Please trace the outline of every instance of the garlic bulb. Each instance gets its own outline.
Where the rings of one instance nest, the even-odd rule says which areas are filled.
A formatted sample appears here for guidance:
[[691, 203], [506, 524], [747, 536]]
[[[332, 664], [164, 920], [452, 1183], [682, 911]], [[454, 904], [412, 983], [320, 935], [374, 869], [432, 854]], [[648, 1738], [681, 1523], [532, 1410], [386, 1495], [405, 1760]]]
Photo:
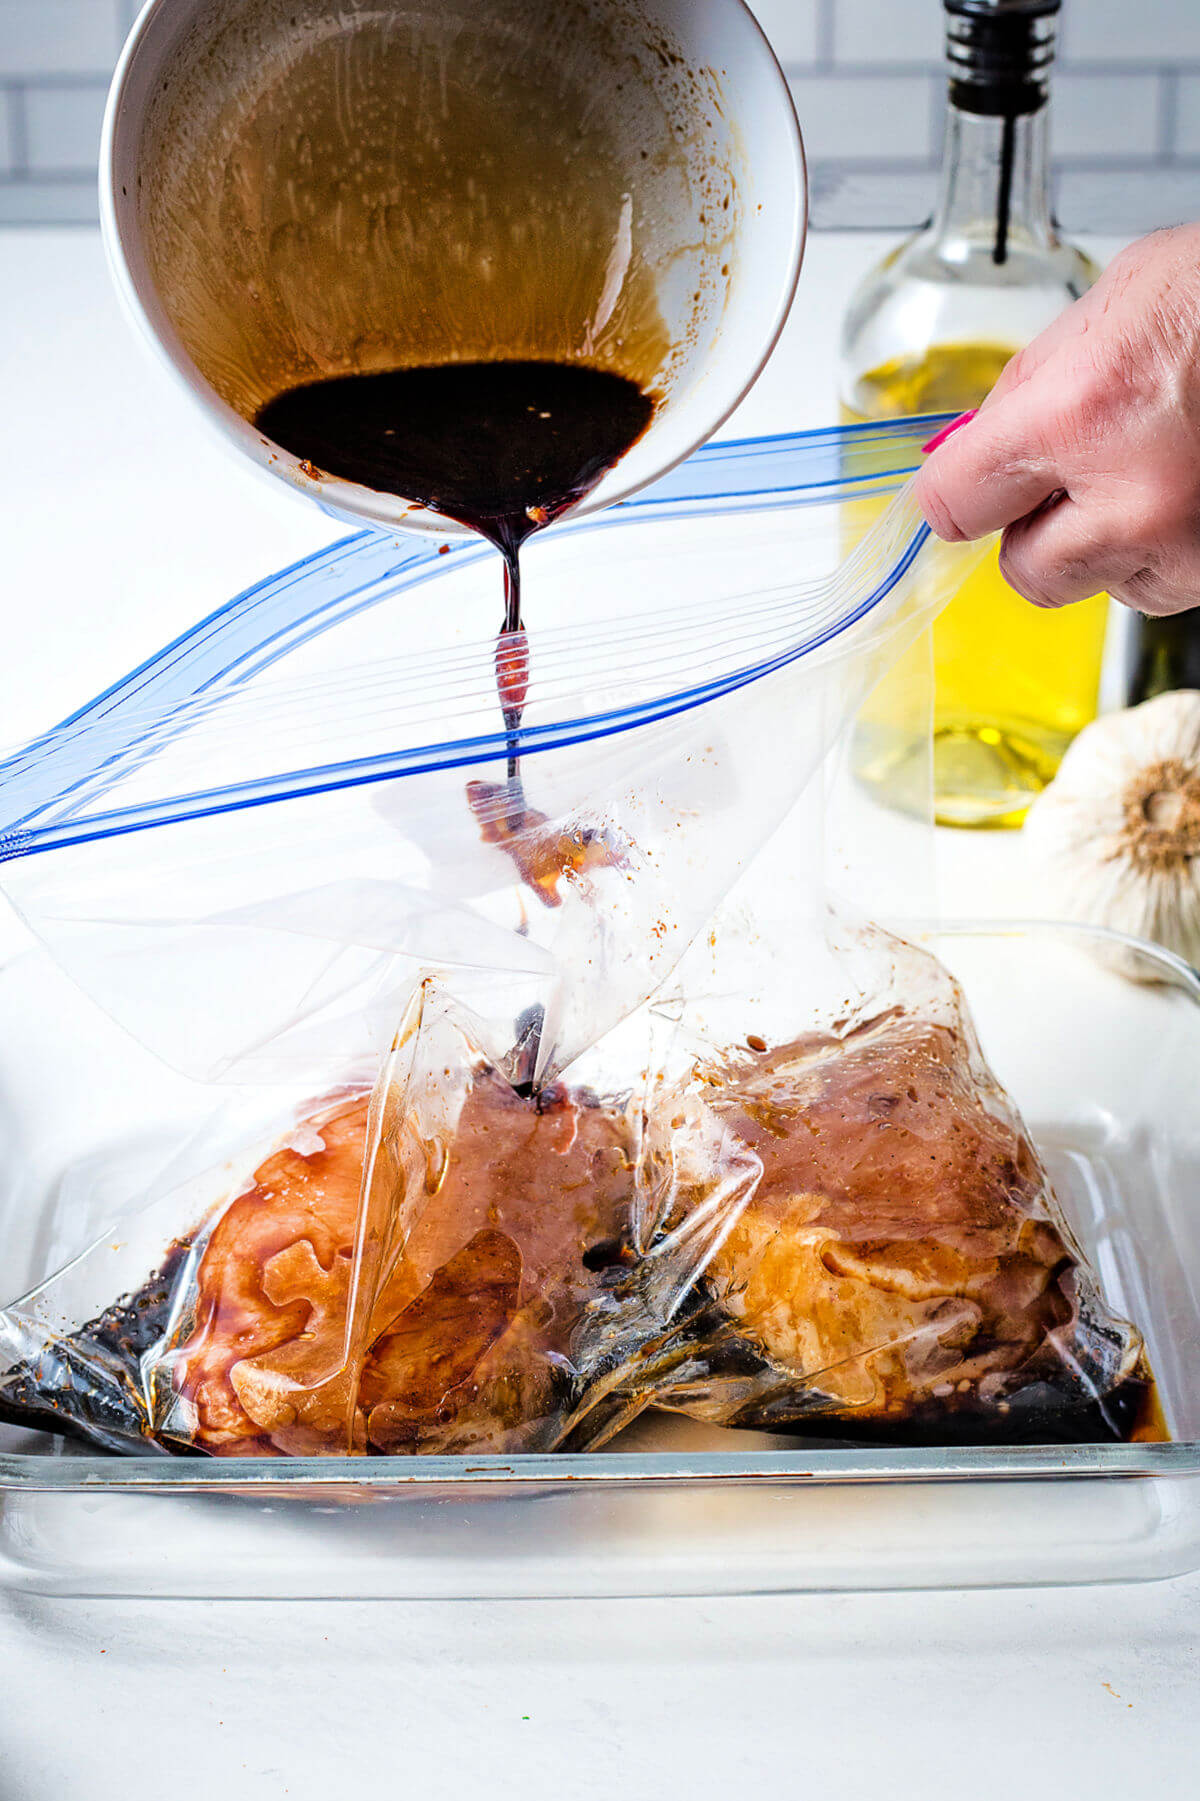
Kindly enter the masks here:
[[1054, 916], [1101, 924], [1163, 945], [1200, 967], [1200, 691], [1165, 693], [1129, 710], [1100, 718], [1085, 729], [1069, 748], [1055, 781], [1033, 803], [1023, 833], [1032, 862], [1045, 883], [1044, 902]]

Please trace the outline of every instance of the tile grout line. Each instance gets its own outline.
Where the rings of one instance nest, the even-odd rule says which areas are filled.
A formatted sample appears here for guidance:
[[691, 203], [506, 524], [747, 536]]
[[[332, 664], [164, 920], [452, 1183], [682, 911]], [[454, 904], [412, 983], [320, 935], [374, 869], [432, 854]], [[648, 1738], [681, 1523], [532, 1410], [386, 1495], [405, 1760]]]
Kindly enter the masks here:
[[[926, 76], [946, 76], [945, 58], [933, 58], [910, 62], [882, 60], [875, 61], [843, 60], [826, 64], [818, 47], [818, 61], [812, 64], [794, 63], [790, 65], [800, 73], [819, 73], [835, 80], [873, 78], [893, 80]], [[1168, 64], [1159, 58], [1142, 62], [1117, 65], [1077, 64], [1067, 67], [1054, 64], [1055, 78], [1059, 75], [1088, 80], [1138, 78], [1143, 79], [1178, 73], [1200, 73], [1200, 59], [1183, 59]]]
[[814, 68], [823, 73], [832, 71], [834, 64], [834, 47], [835, 31], [834, 0], [816, 0], [817, 11], [816, 20], [816, 40]]
[[[1146, 175], [1168, 167], [1175, 172], [1200, 174], [1200, 152], [1178, 159], [1169, 165], [1163, 165], [1156, 151], [1142, 154], [1130, 153], [1115, 157], [1082, 153], [1065, 155], [1054, 158], [1054, 166], [1073, 172], [1101, 174], [1108, 170]], [[814, 163], [818, 166], [881, 174], [897, 171], [902, 173], [927, 172], [936, 168], [935, 160], [917, 156], [894, 157], [872, 152], [867, 156], [829, 154], [814, 156]]]
[[[882, 229], [900, 208], [898, 184], [934, 178], [940, 162], [945, 73], [942, 59], [837, 61], [838, 46], [855, 0], [812, 0], [811, 57], [785, 65], [791, 82], [818, 82], [832, 91], [826, 104], [835, 121], [847, 83], [870, 82], [873, 88], [852, 100], [864, 109], [878, 108], [888, 117], [911, 103], [916, 144], [919, 100], [913, 81], [928, 83], [927, 151], [905, 157], [883, 154], [888, 131], [868, 131], [866, 140], [879, 146], [861, 157], [854, 155], [856, 139], [843, 132], [850, 154], [813, 156], [813, 173], [831, 202], [829, 224], [836, 224], [838, 187], [846, 187], [847, 219], [866, 219], [871, 209], [870, 182], [878, 180]], [[1161, 200], [1149, 175], [1159, 169], [1176, 204], [1200, 215], [1200, 154], [1184, 154], [1181, 149], [1190, 120], [1185, 82], [1200, 78], [1200, 56], [1193, 51], [1171, 59], [1161, 48], [1112, 60], [1073, 54], [1075, 31], [1065, 20], [1055, 67], [1066, 83], [1115, 82], [1113, 107], [1130, 108], [1121, 84], [1142, 81], [1144, 94], [1153, 77], [1153, 150], [1138, 154], [1055, 154], [1052, 171], [1057, 192], [1067, 183], [1084, 183], [1085, 210], [1097, 216], [1104, 211], [1100, 177], [1109, 174], [1124, 187], [1113, 196], [1113, 213], [1142, 218], [1149, 230]], [[39, 121], [35, 98], [52, 90], [55, 115], [82, 140], [80, 107], [106, 87], [111, 75], [100, 68], [52, 73], [43, 64], [23, 70], [18, 52], [15, 69], [0, 76], [0, 99], [6, 99], [9, 172], [0, 175], [0, 189], [11, 204], [0, 216], [15, 219], [26, 207], [34, 224], [39, 194], [47, 196], [45, 218], [49, 223], [72, 190], [82, 195], [95, 170], [90, 162], [71, 169], [41, 169], [31, 166], [31, 141]], [[139, 0], [76, 0], [77, 9], [103, 5], [115, 39], [122, 41], [142, 8]], [[860, 49], [876, 49], [860, 32]], [[38, 41], [48, 46], [54, 41], [39, 34]], [[1071, 0], [1076, 9], [1087, 0]]]
[[27, 91], [93, 92], [102, 89], [106, 91], [111, 81], [111, 72], [97, 71], [86, 73], [78, 72], [54, 74], [36, 71], [5, 78], [19, 83]]
[[9, 125], [8, 132], [12, 176], [19, 179], [28, 173], [28, 125], [23, 84], [15, 81], [4, 85], [8, 100]]
[[1169, 165], [1175, 163], [1178, 138], [1180, 77], [1178, 70], [1164, 70], [1160, 78], [1158, 117], [1158, 150], [1162, 162]]
[[30, 191], [45, 189], [51, 190], [77, 188], [92, 189], [96, 187], [96, 176], [90, 168], [78, 167], [63, 169], [42, 170], [25, 167], [6, 174], [0, 174], [0, 190], [17, 188]]
[[944, 63], [939, 65], [937, 73], [940, 78], [931, 82], [929, 95], [931, 159], [934, 166], [940, 169], [944, 154], [949, 85]]
[[1090, 78], [1157, 75], [1171, 71], [1200, 69], [1200, 56], [1183, 56], [1168, 60], [1161, 55], [1147, 58], [1130, 58], [1117, 62], [1106, 62], [1085, 59], [1073, 61], [1056, 57], [1053, 66], [1054, 72]]

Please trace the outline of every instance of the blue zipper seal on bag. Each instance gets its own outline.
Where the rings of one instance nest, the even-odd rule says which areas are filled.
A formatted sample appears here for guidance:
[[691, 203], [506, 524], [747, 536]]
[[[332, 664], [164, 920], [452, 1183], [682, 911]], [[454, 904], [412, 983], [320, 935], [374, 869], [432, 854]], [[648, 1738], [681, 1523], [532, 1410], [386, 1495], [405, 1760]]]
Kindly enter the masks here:
[[[70, 797], [108, 772], [116, 780], [140, 746], [137, 715], [152, 704], [160, 718], [172, 707], [245, 684], [302, 645], [396, 592], [494, 554], [487, 545], [469, 541], [442, 555], [442, 545], [423, 536], [363, 530], [333, 543], [240, 593], [75, 712], [0, 763], [0, 862], [63, 846], [296, 797], [506, 757], [510, 740], [501, 732], [397, 753], [324, 765], [71, 820]], [[603, 513], [551, 527], [555, 536], [606, 529], [635, 516], [648, 522], [748, 508], [771, 509], [829, 503], [832, 495], [851, 500], [893, 489], [920, 464], [920, 444], [951, 415], [932, 416], [709, 444], [641, 493]], [[722, 678], [619, 711], [526, 728], [520, 748], [524, 755], [618, 733], [692, 708], [758, 679], [830, 641], [874, 609], [906, 574], [930, 533], [919, 526], [890, 570], [850, 614], [785, 653]], [[116, 722], [130, 713], [131, 737], [98, 758], [89, 745], [91, 728]], [[56, 809], [53, 821], [35, 822], [49, 809]]]

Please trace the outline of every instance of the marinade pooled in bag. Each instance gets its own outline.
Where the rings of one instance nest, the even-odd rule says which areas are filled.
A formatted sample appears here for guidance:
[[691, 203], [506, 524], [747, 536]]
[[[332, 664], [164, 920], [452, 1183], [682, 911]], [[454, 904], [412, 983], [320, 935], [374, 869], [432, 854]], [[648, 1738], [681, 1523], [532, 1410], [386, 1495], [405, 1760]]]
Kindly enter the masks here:
[[[982, 1058], [961, 992], [933, 957], [893, 940], [898, 970], [888, 992], [832, 1028], [772, 1043], [752, 1033], [737, 1049], [702, 1059], [683, 1082], [665, 1086], [649, 1108], [639, 1174], [645, 1266], [629, 1289], [672, 1320], [657, 1352], [653, 1403], [714, 1423], [922, 1442], [1127, 1438], [1150, 1392], [1140, 1335], [1106, 1308], [1093, 1272], [1071, 1234], [1024, 1125]], [[630, 1404], [643, 1405], [647, 1389], [635, 1372]]]

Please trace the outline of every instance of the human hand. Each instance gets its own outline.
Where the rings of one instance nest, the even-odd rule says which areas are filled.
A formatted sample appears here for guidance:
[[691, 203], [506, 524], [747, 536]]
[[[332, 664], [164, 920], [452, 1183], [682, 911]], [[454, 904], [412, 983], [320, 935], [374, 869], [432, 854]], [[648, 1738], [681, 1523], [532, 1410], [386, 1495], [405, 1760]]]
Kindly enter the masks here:
[[1058, 607], [1102, 591], [1147, 614], [1171, 614], [1200, 603], [1200, 224], [1156, 233], [1121, 252], [1094, 287], [1008, 364], [977, 414], [936, 447], [916, 477], [917, 500], [936, 535], [955, 543], [1003, 530], [1000, 567], [1010, 585], [1038, 606]]

